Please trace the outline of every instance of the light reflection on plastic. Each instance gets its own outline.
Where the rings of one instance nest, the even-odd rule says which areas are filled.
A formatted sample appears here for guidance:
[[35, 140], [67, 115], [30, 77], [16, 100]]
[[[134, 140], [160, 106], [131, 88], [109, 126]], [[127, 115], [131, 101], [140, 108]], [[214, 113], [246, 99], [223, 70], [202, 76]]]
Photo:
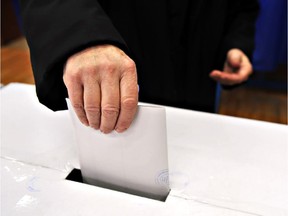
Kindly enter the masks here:
[[27, 179], [27, 176], [21, 175], [23, 176], [14, 176], [13, 179], [17, 182], [21, 182]]
[[21, 208], [32, 207], [38, 204], [38, 202], [37, 198], [34, 197], [29, 195], [24, 195], [16, 204], [16, 208]]
[[8, 172], [10, 172], [11, 171], [9, 167], [7, 166], [5, 166], [4, 169]]
[[185, 187], [186, 189], [190, 182], [190, 180], [189, 175], [183, 172], [177, 171], [173, 171], [169, 173], [169, 180], [171, 189], [173, 189], [175, 191], [181, 192], [185, 190]]

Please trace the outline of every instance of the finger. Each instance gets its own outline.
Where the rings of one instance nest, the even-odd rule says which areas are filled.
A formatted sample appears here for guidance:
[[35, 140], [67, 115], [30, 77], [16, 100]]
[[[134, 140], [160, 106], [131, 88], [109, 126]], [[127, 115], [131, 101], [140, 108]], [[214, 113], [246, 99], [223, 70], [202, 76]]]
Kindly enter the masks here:
[[115, 127], [116, 122], [119, 114], [119, 108], [120, 104], [119, 100], [120, 96], [119, 89], [119, 78], [111, 75], [110, 77], [106, 76], [101, 82], [101, 119], [100, 128], [101, 132], [106, 133], [110, 133]]
[[227, 55], [227, 60], [226, 60], [229, 67], [234, 68], [239, 68], [241, 64], [242, 60], [243, 53], [241, 53], [243, 52], [237, 49], [233, 49], [229, 51]]
[[135, 114], [137, 110], [138, 98], [138, 90], [137, 79], [137, 75], [135, 71], [131, 71], [122, 77], [120, 84], [121, 98], [121, 107], [119, 117], [116, 125], [115, 130], [120, 133], [123, 132], [129, 128], [134, 118]]
[[68, 91], [68, 95], [74, 110], [78, 118], [84, 125], [89, 126], [89, 125], [84, 108], [83, 93], [83, 88], [82, 84], [78, 83], [79, 82], [75, 82], [67, 87]]
[[84, 107], [89, 124], [89, 126], [97, 130], [100, 128], [101, 105], [101, 95], [99, 83], [97, 81], [93, 80], [90, 79], [85, 85], [84, 90]]
[[252, 64], [251, 64], [249, 59], [247, 59], [249, 58], [245, 56], [244, 55], [243, 60], [241, 64], [241, 68], [240, 66], [238, 73], [242, 76], [247, 78], [253, 73], [253, 69]]
[[215, 80], [219, 82], [224, 85], [231, 85], [238, 84], [244, 81], [243, 78], [243, 76], [237, 73], [228, 73], [215, 70], [210, 73], [210, 77]]

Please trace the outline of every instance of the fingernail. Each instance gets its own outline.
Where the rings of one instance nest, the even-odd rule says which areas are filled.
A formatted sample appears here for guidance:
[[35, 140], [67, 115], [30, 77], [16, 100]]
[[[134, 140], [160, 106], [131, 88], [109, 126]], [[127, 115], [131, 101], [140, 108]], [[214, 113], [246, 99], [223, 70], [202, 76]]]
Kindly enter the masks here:
[[89, 125], [89, 123], [85, 121], [81, 121], [82, 123], [83, 124], [88, 127]]
[[100, 132], [104, 134], [109, 134], [111, 131], [104, 130], [100, 129]]
[[127, 130], [127, 128], [116, 128], [115, 131], [119, 133], [121, 133]]
[[99, 127], [91, 126], [90, 127], [96, 130], [99, 130]]

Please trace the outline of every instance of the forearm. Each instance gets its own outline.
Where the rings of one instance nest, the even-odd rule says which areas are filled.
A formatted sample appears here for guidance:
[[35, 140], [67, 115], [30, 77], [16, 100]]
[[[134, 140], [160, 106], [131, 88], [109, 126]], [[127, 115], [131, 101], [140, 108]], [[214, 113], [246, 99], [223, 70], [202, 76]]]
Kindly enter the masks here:
[[227, 28], [223, 42], [222, 47], [222, 51], [225, 56], [230, 49], [237, 48], [241, 50], [251, 59], [253, 53], [254, 47], [255, 24], [258, 13], [259, 7], [257, 0], [236, 0], [234, 1], [229, 1], [229, 11], [226, 24]]

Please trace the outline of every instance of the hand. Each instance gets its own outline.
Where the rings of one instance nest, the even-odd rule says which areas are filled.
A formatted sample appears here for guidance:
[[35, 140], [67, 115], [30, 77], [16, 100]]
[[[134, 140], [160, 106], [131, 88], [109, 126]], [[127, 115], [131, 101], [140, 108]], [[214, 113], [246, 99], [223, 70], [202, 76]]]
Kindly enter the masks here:
[[210, 77], [224, 85], [232, 85], [239, 84], [247, 80], [250, 75], [252, 74], [253, 70], [253, 69], [252, 65], [248, 58], [241, 50], [237, 49], [232, 49], [227, 53], [227, 58], [224, 65], [223, 71], [215, 70], [214, 70], [210, 73]]
[[69, 98], [76, 113], [79, 119], [82, 123], [95, 129], [99, 129], [104, 133], [109, 133], [115, 129], [118, 133], [125, 131], [130, 125], [133, 119], [137, 109], [138, 99], [138, 95], [137, 76], [135, 63], [120, 49], [112, 45], [99, 45], [84, 50], [72, 56], [67, 60], [64, 72], [63, 79], [68, 91]]

